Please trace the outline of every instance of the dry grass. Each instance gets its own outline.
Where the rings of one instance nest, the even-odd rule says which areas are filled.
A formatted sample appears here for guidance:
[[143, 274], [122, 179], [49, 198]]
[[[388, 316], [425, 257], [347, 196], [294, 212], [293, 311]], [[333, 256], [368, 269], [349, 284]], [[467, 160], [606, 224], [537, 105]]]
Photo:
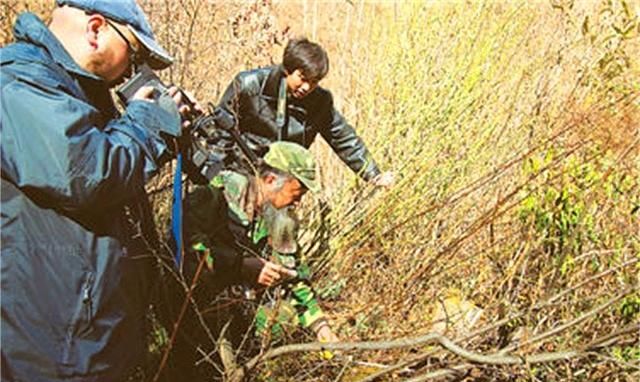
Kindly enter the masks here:
[[[322, 141], [315, 144], [329, 208], [306, 201], [308, 256], [316, 271], [315, 282], [341, 338], [348, 340], [386, 339], [429, 332], [438, 303], [455, 294], [483, 309], [483, 320], [468, 333], [447, 332], [473, 351], [491, 353], [505, 348], [518, 355], [583, 348], [597, 338], [639, 321], [638, 264], [640, 249], [640, 130], [639, 1], [537, 1], [532, 3], [480, 1], [419, 2], [305, 1], [210, 2], [186, 1], [142, 1], [161, 40], [179, 60], [164, 78], [193, 91], [200, 100], [214, 102], [237, 70], [278, 62], [286, 36], [305, 34], [321, 42], [331, 54], [331, 72], [323, 84], [334, 92], [338, 108], [354, 123], [382, 167], [398, 172], [398, 184], [393, 189], [374, 192], [346, 170]], [[474, 366], [467, 378], [495, 380], [631, 380], [638, 376], [638, 330], [593, 349], [591, 356], [535, 366]], [[277, 376], [276, 380], [358, 380], [377, 370], [338, 358], [329, 362], [310, 357], [287, 357], [257, 369], [256, 374]], [[449, 367], [465, 368], [466, 360], [426, 345], [409, 349], [353, 353], [356, 360], [390, 364], [415, 358], [411, 373], [388, 372], [382, 379], [407, 379]], [[3, 2], [1, 42], [8, 42], [7, 31], [14, 12], [27, 6], [39, 12], [50, 2]], [[160, 217], [166, 210], [169, 195], [159, 194], [155, 201]]]

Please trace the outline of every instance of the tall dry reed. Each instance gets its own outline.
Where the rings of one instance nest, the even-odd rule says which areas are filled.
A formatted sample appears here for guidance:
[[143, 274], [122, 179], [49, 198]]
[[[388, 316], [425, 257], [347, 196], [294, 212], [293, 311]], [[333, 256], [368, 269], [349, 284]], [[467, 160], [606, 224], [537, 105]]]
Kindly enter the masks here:
[[[640, 165], [639, 161], [640, 89], [640, 5], [636, 0], [507, 2], [481, 1], [366, 2], [280, 1], [227, 2], [143, 0], [160, 39], [178, 59], [173, 68], [163, 73], [163, 78], [193, 91], [199, 100], [215, 102], [236, 71], [278, 62], [287, 37], [304, 33], [322, 43], [330, 53], [331, 73], [322, 83], [334, 92], [336, 104], [365, 140], [381, 167], [397, 172], [397, 184], [389, 190], [374, 190], [347, 171], [323, 141], [312, 147], [319, 158], [323, 192], [322, 201], [305, 200], [305, 253], [314, 270], [314, 282], [339, 336], [345, 340], [381, 340], [430, 332], [439, 305], [453, 296], [483, 309], [482, 321], [462, 332], [451, 329], [444, 333], [475, 353], [505, 353], [526, 356], [563, 350], [583, 350], [581, 357], [533, 365], [503, 366], [475, 363], [433, 345], [354, 354], [321, 361], [314, 354], [284, 358], [259, 366], [252, 374], [281, 380], [371, 380], [376, 373], [382, 378], [425, 380], [438, 374], [489, 380], [631, 380], [638, 376], [638, 331], [624, 332], [639, 321], [638, 266], [640, 247]], [[2, 2], [2, 43], [10, 41], [8, 30], [16, 11], [28, 8], [44, 14], [48, 1]], [[159, 226], [166, 226], [169, 192], [154, 194]], [[151, 188], [159, 188], [171, 182], [168, 169]], [[610, 333], [622, 333], [606, 341], [596, 342]]]

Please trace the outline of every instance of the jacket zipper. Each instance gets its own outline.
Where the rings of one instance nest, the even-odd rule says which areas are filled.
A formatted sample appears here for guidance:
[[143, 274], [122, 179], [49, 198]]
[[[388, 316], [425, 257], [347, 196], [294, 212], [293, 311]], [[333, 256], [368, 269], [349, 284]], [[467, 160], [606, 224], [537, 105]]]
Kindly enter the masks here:
[[93, 273], [90, 272], [84, 285], [83, 292], [83, 299], [82, 301], [84, 306], [85, 314], [85, 320], [87, 325], [89, 324], [92, 318], [93, 314], [92, 309], [93, 309], [92, 304], [92, 297], [91, 293], [92, 291], [93, 277]]
[[92, 298], [91, 293], [94, 276], [93, 272], [88, 272], [81, 291], [82, 306], [78, 307], [67, 330], [67, 333], [61, 359], [63, 364], [68, 364], [71, 360], [73, 353], [73, 346], [75, 334], [79, 333], [88, 326], [92, 318]]

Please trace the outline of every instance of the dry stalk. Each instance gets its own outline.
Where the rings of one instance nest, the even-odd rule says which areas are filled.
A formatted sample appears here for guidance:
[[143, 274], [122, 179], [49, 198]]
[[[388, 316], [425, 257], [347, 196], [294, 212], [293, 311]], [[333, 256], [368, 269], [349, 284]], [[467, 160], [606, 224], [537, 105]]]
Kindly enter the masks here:
[[182, 319], [186, 311], [192, 296], [193, 292], [198, 281], [204, 265], [207, 256], [202, 256], [200, 260], [194, 277], [185, 299], [183, 302], [179, 315], [174, 325], [173, 329], [172, 334], [163, 354], [160, 364], [154, 377], [153, 382], [157, 382], [160, 377], [162, 371], [165, 366], [168, 359], [169, 354], [175, 341]]

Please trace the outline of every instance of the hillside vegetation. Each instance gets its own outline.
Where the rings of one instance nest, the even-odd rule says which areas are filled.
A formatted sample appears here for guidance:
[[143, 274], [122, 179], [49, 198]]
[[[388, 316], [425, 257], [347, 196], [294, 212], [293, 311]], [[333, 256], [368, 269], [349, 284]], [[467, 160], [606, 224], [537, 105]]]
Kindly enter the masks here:
[[[286, 1], [229, 2], [142, 0], [160, 39], [177, 56], [177, 65], [163, 73], [164, 78], [194, 92], [198, 100], [215, 102], [236, 71], [278, 62], [287, 37], [304, 34], [326, 46], [331, 60], [329, 76], [321, 83], [333, 92], [338, 107], [355, 126], [382, 168], [396, 171], [397, 183], [392, 189], [374, 190], [348, 171], [324, 142], [315, 142], [324, 189], [320, 198], [304, 200], [304, 253], [314, 273], [315, 286], [340, 338], [346, 342], [376, 341], [370, 350], [344, 350], [358, 345], [345, 345], [332, 357], [319, 357], [317, 351], [294, 352], [258, 361], [248, 373], [256, 380], [293, 381], [343, 381], [461, 379], [465, 380], [600, 381], [631, 381], [640, 378], [640, 293], [638, 289], [640, 246], [640, 1], [613, 0], [360, 2]], [[8, 31], [16, 12], [29, 7], [44, 16], [50, 1], [3, 1], [2, 44], [10, 41]], [[171, 195], [167, 190], [153, 194], [160, 230], [164, 232]], [[149, 188], [159, 190], [171, 181], [169, 168]], [[158, 355], [152, 363], [139, 379], [149, 380], [158, 366]], [[389, 341], [423, 336], [433, 332], [441, 334], [411, 343]], [[166, 329], [155, 352], [166, 344]]]

